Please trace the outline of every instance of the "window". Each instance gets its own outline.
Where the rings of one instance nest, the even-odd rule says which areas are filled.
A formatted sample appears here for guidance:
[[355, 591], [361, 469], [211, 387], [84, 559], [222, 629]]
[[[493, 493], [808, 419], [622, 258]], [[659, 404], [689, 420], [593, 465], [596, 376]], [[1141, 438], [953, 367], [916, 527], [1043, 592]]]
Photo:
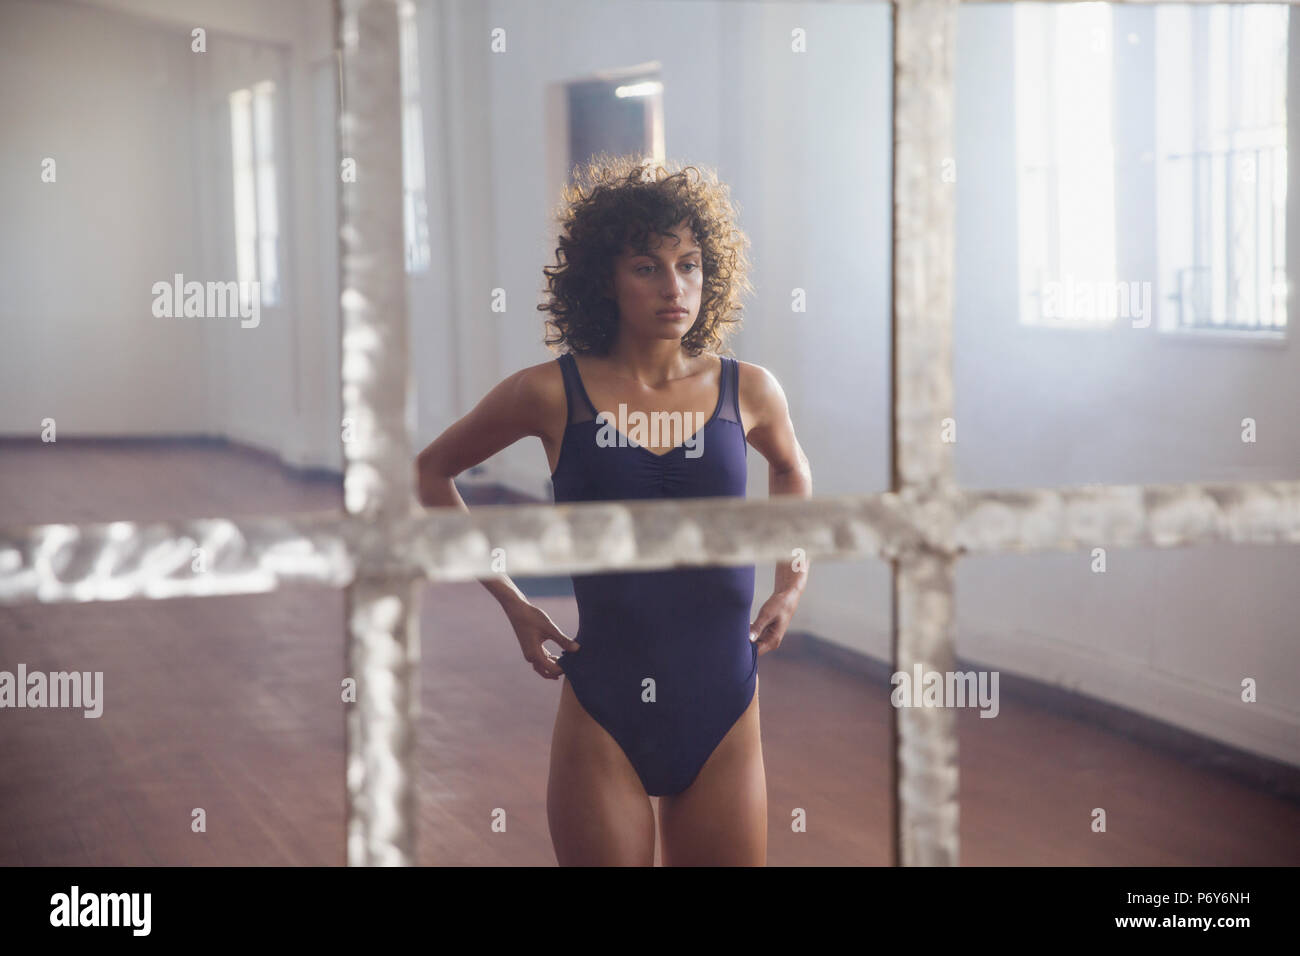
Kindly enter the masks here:
[[263, 306], [272, 306], [280, 303], [279, 239], [274, 136], [274, 84], [269, 80], [230, 93], [232, 155], [237, 278], [240, 283], [258, 281], [260, 285]]
[[1098, 2], [1064, 5], [1017, 4], [1014, 11], [1017, 193], [1019, 214], [1020, 317], [1023, 324], [1067, 326], [1109, 326], [1119, 311], [1106, 295], [1074, 295], [1075, 288], [1114, 289], [1116, 275], [1111, 29], [1111, 7]]
[[404, 216], [406, 266], [407, 272], [421, 272], [428, 270], [430, 257], [423, 143], [423, 130], [420, 97], [418, 48], [418, 32], [414, 3], [402, 2], [399, 9], [401, 90]]
[[[1027, 325], [1110, 328], [1117, 317], [1149, 320], [1153, 312], [1162, 331], [1227, 330], [1276, 336], [1286, 325], [1287, 280], [1285, 275], [1287, 6], [1162, 4], [1153, 11], [1151, 36], [1125, 32], [1123, 74], [1117, 72], [1111, 5], [1090, 2], [1075, 4], [1017, 4], [1014, 14], [1017, 200], [1020, 322]], [[1144, 96], [1155, 120], [1151, 139], [1117, 142], [1117, 128], [1134, 138], [1133, 124], [1116, 118]], [[1116, 168], [1120, 168], [1129, 197], [1148, 181], [1155, 192], [1150, 208], [1117, 204]], [[1128, 241], [1127, 262], [1116, 260], [1120, 235]]]
[[1165, 329], [1209, 329], [1277, 333], [1286, 327], [1285, 224], [1287, 152], [1286, 95], [1288, 7], [1217, 5], [1158, 7], [1156, 52], [1158, 181], [1161, 216], [1158, 255], [1162, 296], [1161, 327]]

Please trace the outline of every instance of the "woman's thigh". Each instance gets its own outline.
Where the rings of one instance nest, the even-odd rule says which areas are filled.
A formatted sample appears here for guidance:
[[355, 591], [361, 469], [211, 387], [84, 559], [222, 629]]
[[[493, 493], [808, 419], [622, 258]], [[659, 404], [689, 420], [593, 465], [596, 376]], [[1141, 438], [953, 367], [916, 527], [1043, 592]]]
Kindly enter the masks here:
[[749, 707], [716, 748], [691, 786], [679, 794], [660, 797], [659, 814], [662, 860], [665, 866], [702, 865], [725, 866], [766, 865], [767, 821], [766, 781], [761, 746], [757, 685]]
[[653, 866], [655, 845], [655, 824], [653, 808], [638, 775], [613, 737], [583, 709], [566, 678], [561, 678], [562, 690], [552, 738], [547, 797], [548, 824], [559, 865], [630, 866]]

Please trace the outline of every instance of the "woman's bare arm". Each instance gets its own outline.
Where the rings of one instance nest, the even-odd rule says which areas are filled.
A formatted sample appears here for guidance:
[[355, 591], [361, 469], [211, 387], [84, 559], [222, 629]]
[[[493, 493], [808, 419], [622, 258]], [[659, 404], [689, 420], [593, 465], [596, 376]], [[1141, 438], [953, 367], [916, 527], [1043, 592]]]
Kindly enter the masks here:
[[[547, 423], [564, 417], [565, 401], [561, 376], [555, 362], [548, 362], [518, 371], [495, 386], [468, 414], [449, 427], [416, 457], [417, 498], [424, 507], [453, 507], [469, 511], [455, 486], [454, 477], [527, 436], [545, 437]], [[564, 674], [544, 642], [552, 641], [568, 652], [576, 653], [580, 646], [561, 631], [543, 610], [533, 605], [505, 573], [480, 580], [501, 605], [516, 634], [524, 659], [542, 676], [555, 681]]]
[[[812, 496], [812, 479], [810, 465], [796, 437], [784, 391], [774, 376], [761, 366], [740, 362], [740, 392], [743, 397], [742, 413], [750, 423], [747, 441], [769, 461], [769, 496], [792, 495], [808, 498]], [[806, 557], [792, 556], [792, 560], [779, 562], [776, 566], [773, 595], [764, 604], [753, 624], [753, 631], [761, 654], [778, 647], [806, 585], [809, 565]]]
[[[472, 410], [444, 431], [416, 457], [418, 501], [425, 507], [455, 507], [467, 512], [468, 508], [455, 486], [454, 477], [489, 458], [522, 438], [543, 435], [548, 413], [563, 414], [554, 405], [554, 398], [541, 373], [545, 363], [515, 372], [492, 388]], [[524, 595], [507, 575], [502, 574], [480, 580], [508, 613], [527, 602]]]

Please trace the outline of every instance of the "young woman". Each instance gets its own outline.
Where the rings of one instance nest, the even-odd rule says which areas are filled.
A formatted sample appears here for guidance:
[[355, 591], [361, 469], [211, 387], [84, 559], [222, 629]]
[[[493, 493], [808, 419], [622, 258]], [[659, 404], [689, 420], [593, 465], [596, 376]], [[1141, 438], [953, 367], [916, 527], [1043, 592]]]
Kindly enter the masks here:
[[[693, 165], [673, 171], [631, 158], [600, 157], [585, 166], [566, 196], [556, 267], [548, 267], [548, 346], [565, 346], [560, 358], [520, 370], [494, 387], [475, 408], [422, 451], [417, 462], [421, 503], [466, 508], [451, 479], [525, 436], [541, 438], [557, 502], [745, 495], [749, 446], [768, 459], [770, 494], [811, 495], [811, 473], [795, 436], [782, 387], [764, 368], [720, 355], [726, 330], [739, 322], [739, 294], [747, 285], [746, 237], [738, 230], [725, 185]], [[766, 861], [766, 785], [759, 730], [757, 658], [779, 646], [806, 584], [805, 567], [778, 564], [774, 592], [751, 623], [755, 566], [689, 568], [573, 576], [580, 621], [575, 640], [568, 637], [504, 575], [483, 582], [504, 608], [525, 658], [543, 678], [564, 679], [552, 740], [547, 804], [551, 836], [560, 865], [653, 865], [657, 831], [650, 796], [659, 796], [658, 819], [664, 865], [763, 865]], [[563, 649], [558, 659], [543, 645], [548, 640]]]

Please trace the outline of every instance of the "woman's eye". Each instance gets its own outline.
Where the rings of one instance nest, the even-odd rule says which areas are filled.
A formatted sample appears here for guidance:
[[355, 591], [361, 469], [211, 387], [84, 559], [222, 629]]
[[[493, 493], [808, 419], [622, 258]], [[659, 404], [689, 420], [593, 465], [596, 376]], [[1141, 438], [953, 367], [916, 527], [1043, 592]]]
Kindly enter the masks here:
[[[636, 268], [635, 271], [638, 273], [645, 269], [652, 269], [656, 267], [649, 265], [644, 265]], [[700, 268], [699, 264], [693, 262], [690, 262], [683, 264], [698, 270]]]

